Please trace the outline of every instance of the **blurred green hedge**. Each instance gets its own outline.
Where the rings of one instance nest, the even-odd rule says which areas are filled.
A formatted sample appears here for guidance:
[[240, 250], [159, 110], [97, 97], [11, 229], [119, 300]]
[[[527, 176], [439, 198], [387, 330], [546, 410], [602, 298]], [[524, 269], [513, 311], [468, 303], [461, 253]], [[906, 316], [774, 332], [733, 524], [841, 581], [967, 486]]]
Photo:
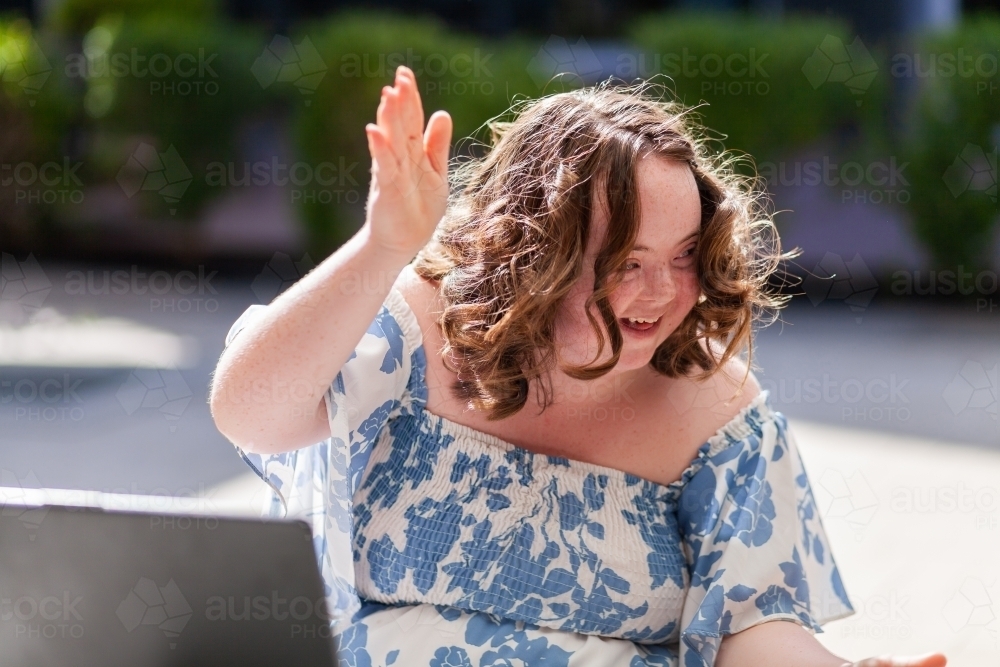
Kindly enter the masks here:
[[896, 58], [894, 76], [915, 83], [916, 95], [908, 130], [901, 141], [901, 150], [911, 165], [912, 196], [909, 206], [917, 236], [932, 253], [937, 264], [953, 268], [957, 265], [980, 268], [987, 265], [998, 223], [997, 183], [998, 179], [997, 147], [1000, 142], [1000, 73], [997, 66], [1000, 53], [1000, 18], [985, 16], [965, 21], [958, 30], [943, 34], [922, 36], [908, 58]]
[[160, 0], [63, 0], [53, 5], [52, 11], [46, 16], [46, 28], [66, 36], [83, 35], [108, 15], [118, 15], [127, 16], [134, 19], [152, 16], [183, 17], [193, 21], [216, 21], [219, 17], [219, 5], [213, 0], [171, 0], [167, 3]]
[[706, 127], [726, 135], [725, 148], [748, 153], [758, 162], [777, 160], [792, 149], [832, 135], [879, 137], [881, 133], [881, 115], [886, 96], [884, 79], [870, 73], [877, 70], [876, 54], [854, 53], [856, 63], [845, 83], [835, 65], [818, 47], [832, 43], [831, 54], [849, 58], [848, 48], [854, 43], [845, 24], [825, 19], [791, 16], [780, 23], [752, 17], [699, 14], [667, 14], [638, 20], [629, 34], [642, 54], [623, 63], [622, 74], [637, 72], [645, 78], [657, 72], [668, 76], [679, 99], [689, 105], [707, 104], [698, 110]]
[[[220, 188], [209, 183], [204, 176], [210, 162], [234, 163], [241, 160], [237, 136], [244, 122], [266, 112], [269, 104], [281, 104], [281, 100], [257, 83], [249, 66], [259, 54], [265, 37], [262, 31], [210, 19], [206, 21], [176, 13], [158, 13], [128, 19], [119, 14], [105, 15], [85, 34], [82, 51], [88, 55], [67, 65], [67, 70], [87, 72], [82, 104], [91, 141], [89, 163], [97, 180], [112, 182], [135, 149], [135, 137], [147, 137], [162, 155], [173, 148], [192, 178], [176, 202], [153, 196], [140, 200], [153, 212], [163, 214], [166, 209], [175, 210], [179, 219], [192, 219], [207, 201], [220, 193]], [[144, 55], [145, 61], [131, 58], [132, 52]]]
[[30, 199], [23, 184], [33, 186], [37, 181], [37, 167], [49, 163], [62, 164], [65, 143], [72, 118], [74, 93], [69, 83], [59, 73], [61, 43], [51, 35], [38, 34], [26, 20], [18, 18], [0, 19], [0, 162], [4, 171], [0, 175], [0, 217], [3, 234], [12, 242], [27, 239], [50, 228], [54, 224], [53, 203]]
[[[393, 15], [350, 12], [303, 26], [296, 41], [309, 38], [330, 70], [307, 105], [297, 101], [295, 131], [302, 158], [313, 164], [332, 159], [358, 165], [353, 172], [361, 190], [360, 202], [366, 201], [370, 162], [364, 125], [373, 121], [383, 85], [391, 85], [397, 64], [409, 65], [416, 74], [426, 117], [438, 109], [446, 109], [453, 118], [455, 140], [472, 135], [486, 120], [505, 111], [514, 97], [537, 96], [538, 90], [525, 68], [534, 52], [527, 43], [516, 40], [496, 42], [450, 31], [432, 19], [408, 19]], [[316, 202], [304, 202], [304, 217], [314, 244], [323, 249], [334, 248], [353, 233], [341, 209]]]
[[[417, 73], [426, 115], [443, 107], [454, 117], [456, 140], [474, 133], [514, 101], [576, 84], [570, 76], [555, 86], [540, 82], [536, 71], [543, 40], [520, 37], [490, 40], [452, 30], [435, 20], [369, 12], [348, 12], [298, 24], [287, 38], [225, 20], [213, 0], [186, 0], [172, 5], [145, 0], [65, 0], [38, 31], [23, 21], [0, 20], [4, 69], [0, 113], [6, 161], [83, 157], [88, 183], [114, 183], [140, 141], [154, 146], [161, 158], [172, 146], [192, 175], [180, 198], [143, 197], [148, 212], [165, 219], [169, 208], [178, 221], [194, 219], [206, 202], [224, 191], [204, 178], [210, 162], [241, 162], [239, 132], [256, 118], [275, 118], [289, 128], [296, 157], [311, 169], [330, 162], [338, 178], [333, 189], [297, 199], [313, 254], [327, 254], [352, 234], [367, 194], [369, 161], [363, 126], [374, 118], [381, 87], [391, 82], [396, 64], [409, 64]], [[706, 126], [724, 137], [725, 147], [750, 154], [757, 163], [780, 160], [799, 148], [826, 142], [849, 152], [890, 152], [908, 161], [914, 231], [939, 264], [982, 265], [996, 222], [996, 150], [1000, 109], [997, 76], [907, 76], [893, 69], [898, 58], [873, 44], [870, 51], [839, 22], [790, 16], [777, 23], [739, 15], [668, 14], [644, 16], [627, 30], [626, 42], [634, 51], [618, 55], [614, 73], [621, 81], [652, 77], [672, 89], [680, 100], [697, 108]], [[996, 58], [1000, 44], [1000, 20], [967, 20], [950, 33], [916, 37], [911, 49], [924, 55], [966, 52]], [[120, 75], [91, 64], [129, 53], [157, 54], [162, 75]], [[907, 133], [895, 134], [886, 121], [893, 94], [913, 94]], [[54, 208], [18, 208], [51, 225]]]

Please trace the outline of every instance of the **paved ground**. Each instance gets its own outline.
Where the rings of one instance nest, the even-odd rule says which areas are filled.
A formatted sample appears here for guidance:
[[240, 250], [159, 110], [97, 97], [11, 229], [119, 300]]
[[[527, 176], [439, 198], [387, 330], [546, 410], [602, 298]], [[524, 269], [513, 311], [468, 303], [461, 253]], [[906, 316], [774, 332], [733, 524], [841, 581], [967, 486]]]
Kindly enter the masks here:
[[[801, 296], [778, 323], [762, 331], [758, 339], [759, 378], [772, 393], [773, 404], [791, 419], [849, 595], [859, 614], [830, 624], [820, 640], [845, 657], [943, 650], [954, 666], [1000, 664], [1000, 560], [1000, 430], [997, 419], [997, 365], [1000, 360], [1000, 311], [874, 298], [863, 311], [854, 311], [843, 301], [825, 299], [816, 306]], [[212, 425], [206, 402], [208, 383], [227, 329], [247, 305], [269, 299], [276, 286], [248, 275], [215, 275], [205, 293], [102, 294], [99, 288], [103, 269], [131, 271], [131, 267], [94, 267], [95, 289], [74, 290], [80, 267], [43, 265], [51, 287], [41, 304], [48, 309], [35, 329], [10, 326], [20, 316], [8, 298], [0, 307], [0, 486], [82, 489], [121, 493], [207, 497], [219, 510], [254, 513], [263, 489]], [[85, 360], [96, 348], [103, 357], [98, 368]]]
[[968, 443], [1000, 451], [1000, 422], [997, 418], [997, 365], [1000, 360], [1000, 298], [992, 313], [976, 310], [975, 303], [947, 308], [914, 301], [879, 302], [878, 296], [863, 313], [855, 313], [843, 302], [823, 302], [814, 307], [803, 297], [797, 297], [797, 303], [782, 316], [783, 321], [762, 330], [759, 336], [759, 380], [772, 394], [773, 406], [790, 416], [826, 423]]
[[[214, 428], [206, 403], [209, 380], [229, 326], [248, 305], [269, 299], [276, 287], [252, 273], [236, 276], [221, 271], [197, 289], [197, 266], [187, 276], [177, 269], [166, 272], [183, 291], [195, 287], [193, 294], [140, 292], [149, 276], [139, 277], [125, 295], [102, 293], [104, 270], [132, 272], [132, 267], [79, 267], [43, 264], [51, 288], [43, 302], [49, 321], [30, 330], [9, 325], [17, 315], [8, 299], [0, 317], [0, 468], [37, 486], [183, 494], [215, 485], [244, 471], [228, 442]], [[862, 313], [854, 312], [843, 301], [825, 300], [816, 306], [799, 296], [782, 321], [762, 330], [758, 339], [759, 376], [777, 408], [791, 417], [838, 425], [914, 435], [999, 449], [1000, 435], [997, 418], [997, 364], [1000, 359], [1000, 309], [977, 313], [974, 306], [947, 308], [875, 298]], [[12, 348], [35, 365], [13, 367]], [[87, 362], [96, 341], [101, 345], [102, 362]], [[205, 266], [201, 274], [209, 277], [214, 269]], [[93, 279], [81, 290], [81, 277]]]

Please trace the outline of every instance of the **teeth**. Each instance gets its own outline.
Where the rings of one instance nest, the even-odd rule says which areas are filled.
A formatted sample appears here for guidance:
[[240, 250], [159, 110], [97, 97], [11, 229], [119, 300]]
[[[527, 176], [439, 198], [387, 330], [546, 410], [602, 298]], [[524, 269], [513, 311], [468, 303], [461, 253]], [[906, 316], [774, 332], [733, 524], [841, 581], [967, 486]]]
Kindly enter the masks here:
[[628, 317], [630, 318], [626, 318], [631, 322], [647, 323], [656, 322], [659, 318], [654, 319], [650, 319], [636, 318]]

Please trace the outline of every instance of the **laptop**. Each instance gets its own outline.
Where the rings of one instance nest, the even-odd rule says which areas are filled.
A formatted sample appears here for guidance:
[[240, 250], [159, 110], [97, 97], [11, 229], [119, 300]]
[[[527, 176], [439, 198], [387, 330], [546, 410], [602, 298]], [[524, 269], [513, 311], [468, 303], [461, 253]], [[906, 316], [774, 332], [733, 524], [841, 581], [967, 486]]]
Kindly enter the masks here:
[[13, 509], [8, 504], [0, 515], [0, 667], [59, 665], [114, 667], [267, 666], [286, 665], [326, 667], [337, 664], [326, 602], [308, 525], [304, 522], [107, 510], [90, 507], [52, 506]]

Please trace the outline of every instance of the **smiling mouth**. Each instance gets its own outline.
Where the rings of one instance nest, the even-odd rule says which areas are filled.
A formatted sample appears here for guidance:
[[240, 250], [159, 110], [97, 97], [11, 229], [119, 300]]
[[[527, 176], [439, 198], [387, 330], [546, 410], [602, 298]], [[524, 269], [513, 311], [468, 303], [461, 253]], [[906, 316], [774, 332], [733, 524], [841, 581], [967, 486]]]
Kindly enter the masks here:
[[657, 328], [662, 318], [662, 316], [652, 321], [641, 321], [636, 318], [629, 318], [623, 317], [619, 319], [620, 324], [626, 329], [637, 332], [645, 332]]

